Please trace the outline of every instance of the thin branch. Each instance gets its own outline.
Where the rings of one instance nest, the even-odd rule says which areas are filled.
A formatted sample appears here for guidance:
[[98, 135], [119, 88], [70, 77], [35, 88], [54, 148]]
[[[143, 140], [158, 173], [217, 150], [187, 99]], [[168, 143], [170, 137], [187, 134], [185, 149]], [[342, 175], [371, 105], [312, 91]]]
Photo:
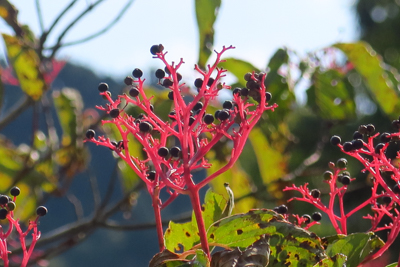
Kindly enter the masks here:
[[40, 3], [39, 1], [41, 0], [35, 0], [35, 5], [38, 18], [41, 31], [42, 32], [44, 32], [44, 28], [43, 15], [41, 9]]
[[67, 198], [73, 206], [74, 206], [76, 215], [78, 220], [82, 219], [84, 215], [82, 204], [80, 200], [74, 195], [73, 194], [69, 194], [68, 196], [67, 194]]
[[24, 111], [31, 106], [34, 102], [29, 96], [25, 95], [14, 105], [14, 106], [11, 110], [0, 122], [0, 130], [2, 130], [6, 125], [12, 121]]
[[117, 171], [118, 167], [118, 160], [116, 160], [115, 163], [110, 179], [107, 187], [107, 191], [105, 196], [102, 201], [99, 207], [98, 206], [98, 210], [101, 210], [106, 206], [110, 199], [114, 190], [114, 186], [118, 175]]
[[[128, 10], [130, 6], [133, 2], [133, 0], [129, 0], [114, 19], [107, 25], [102, 29], [95, 33], [84, 38], [66, 43], [60, 45], [60, 49], [62, 47], [70, 46], [86, 42], [99, 36], [105, 33], [113, 27], [123, 16]], [[46, 50], [50, 50], [55, 49], [57, 45], [49, 48], [45, 48]]]
[[59, 48], [61, 48], [61, 43], [63, 39], [65, 36], [74, 25], [81, 20], [84, 16], [98, 5], [102, 3], [105, 0], [98, 0], [98, 1], [92, 4], [91, 4], [76, 17], [63, 31], [59, 36], [57, 40], [57, 42], [52, 49], [52, 52], [50, 58], [54, 58], [55, 55]]

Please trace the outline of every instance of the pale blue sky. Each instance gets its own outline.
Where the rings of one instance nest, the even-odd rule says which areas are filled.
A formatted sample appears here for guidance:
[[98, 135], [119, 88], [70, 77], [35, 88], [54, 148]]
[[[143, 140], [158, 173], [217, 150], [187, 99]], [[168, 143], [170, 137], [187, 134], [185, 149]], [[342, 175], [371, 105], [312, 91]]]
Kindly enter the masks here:
[[[322, 48], [336, 42], [349, 42], [357, 39], [356, 21], [353, 9], [354, 1], [350, 0], [237, 0], [227, 0], [222, 3], [218, 19], [215, 25], [215, 49], [219, 50], [224, 45], [235, 45], [236, 49], [226, 54], [227, 57], [235, 57], [249, 61], [260, 68], [264, 68], [273, 52], [280, 47], [285, 46], [302, 53]], [[169, 52], [168, 59], [178, 61], [182, 56], [186, 63], [181, 73], [193, 73], [193, 65], [197, 60], [198, 40], [193, 0], [136, 0], [121, 21], [106, 34], [87, 43], [62, 49], [58, 56], [92, 68], [99, 73], [119, 77], [123, 77], [136, 67], [146, 68], [160, 66], [160, 63], [151, 58], [150, 45], [162, 43]], [[123, 0], [109, 0], [75, 27], [67, 36], [67, 40], [72, 41], [93, 32], [109, 21], [126, 2]], [[20, 11], [20, 20], [32, 26], [34, 32], [39, 33], [39, 28], [33, 0], [14, 0], [13, 2]], [[49, 25], [61, 9], [71, 1], [64, 0], [41, 0], [45, 25]], [[64, 22], [73, 17], [92, 0], [81, 0]], [[0, 23], [0, 31], [8, 32], [4, 23]], [[53, 33], [60, 33], [60, 27]], [[4, 48], [0, 48], [0, 52], [4, 54]]]

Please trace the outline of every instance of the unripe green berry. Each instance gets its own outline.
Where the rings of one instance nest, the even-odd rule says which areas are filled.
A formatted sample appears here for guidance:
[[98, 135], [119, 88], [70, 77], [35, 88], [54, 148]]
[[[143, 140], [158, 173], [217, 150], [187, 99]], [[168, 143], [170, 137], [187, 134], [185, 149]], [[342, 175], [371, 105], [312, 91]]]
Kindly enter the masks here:
[[341, 158], [337, 161], [336, 166], [341, 169], [342, 169], [346, 168], [347, 164], [347, 160], [345, 158]]
[[8, 211], [12, 211], [15, 210], [16, 206], [15, 202], [11, 201], [7, 203], [7, 209]]

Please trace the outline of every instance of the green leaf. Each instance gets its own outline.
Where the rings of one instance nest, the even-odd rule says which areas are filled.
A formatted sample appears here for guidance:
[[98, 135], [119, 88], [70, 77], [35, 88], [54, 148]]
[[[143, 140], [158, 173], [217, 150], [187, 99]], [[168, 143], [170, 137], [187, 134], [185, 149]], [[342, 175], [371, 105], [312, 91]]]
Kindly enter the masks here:
[[[200, 237], [196, 234], [198, 230], [195, 217], [193, 212], [192, 221], [182, 224], [170, 222], [165, 234], [165, 244], [167, 249], [173, 251], [178, 251], [182, 250], [185, 251], [191, 249], [192, 247], [200, 242]], [[221, 195], [214, 193], [210, 190], [208, 190], [205, 197], [205, 203], [202, 207], [202, 215], [205, 225], [206, 230], [212, 223], [218, 220], [222, 217], [223, 210], [227, 203], [227, 201]]]
[[393, 263], [386, 266], [387, 267], [395, 267], [399, 264], [396, 262]]
[[186, 266], [190, 266], [184, 264], [189, 261], [188, 260], [182, 259], [180, 259], [179, 255], [170, 251], [165, 249], [161, 252], [157, 253], [151, 260], [149, 264], [149, 267], [167, 267]]
[[336, 70], [329, 70], [325, 72], [322, 72], [317, 68], [312, 77], [313, 84], [307, 91], [308, 105], [318, 114], [324, 119], [337, 120], [347, 120], [355, 117], [355, 103], [351, 95], [343, 80], [345, 76]]
[[328, 256], [332, 257], [337, 254], [343, 254], [347, 256], [347, 266], [358, 266], [359, 263], [372, 252], [376, 249], [382, 247], [385, 243], [372, 233], [356, 233], [345, 236], [339, 234], [336, 240], [332, 239], [330, 240], [335, 240], [327, 246], [326, 252]]
[[210, 264], [209, 260], [207, 256], [202, 249], [197, 249], [196, 251], [196, 255], [195, 264], [199, 264], [197, 265], [200, 266], [209, 267], [210, 265]]
[[271, 251], [270, 262], [274, 264], [273, 266], [287, 266], [287, 264], [293, 264], [293, 266], [311, 266], [326, 257], [324, 250], [321, 245], [321, 240], [314, 234], [292, 224], [284, 220], [282, 216], [270, 210], [262, 209], [257, 210], [252, 210], [245, 214], [234, 215], [220, 220], [216, 222], [208, 229], [207, 234], [209, 242], [215, 245], [227, 246], [232, 248], [236, 247], [245, 248], [256, 241], [260, 236], [265, 234], [269, 239], [269, 243]]
[[384, 68], [384, 63], [381, 58], [369, 45], [364, 42], [359, 42], [355, 43], [340, 43], [333, 45], [345, 53], [349, 61], [353, 64], [355, 69], [363, 78], [366, 83], [371, 94], [374, 98], [376, 102], [385, 113], [392, 116], [397, 116], [400, 112], [399, 98], [397, 93], [398, 89], [394, 87]]
[[331, 258], [325, 258], [313, 266], [315, 267], [341, 267], [346, 266], [347, 256], [346, 256], [342, 254], [338, 254]]
[[213, 48], [214, 38], [214, 30], [213, 26], [218, 14], [218, 11], [221, 4], [221, 0], [195, 0], [196, 15], [199, 32], [199, 39], [200, 43], [199, 48], [199, 59], [198, 64], [200, 68], [205, 69], [206, 63], [208, 59], [211, 54]]
[[63, 130], [62, 144], [63, 146], [76, 145], [77, 140], [78, 136], [82, 136], [83, 129], [82, 128], [82, 119], [83, 101], [79, 91], [71, 88], [64, 88], [59, 91], [54, 91], [53, 95], [54, 103], [62, 130]]
[[27, 94], [34, 100], [38, 100], [46, 89], [46, 85], [39, 67], [39, 58], [37, 54], [34, 49], [25, 45], [23, 41], [15, 37], [6, 34], [2, 34], [5, 43], [7, 48], [8, 57], [10, 61], [18, 79], [22, 90]]
[[250, 63], [249, 62], [238, 59], [232, 58], [228, 58], [223, 60], [225, 61], [219, 64], [219, 67], [226, 69], [237, 78], [239, 82], [241, 87], [245, 87], [246, 81], [244, 80], [244, 76], [246, 73], [256, 71], [254, 72], [259, 72], [260, 70]]

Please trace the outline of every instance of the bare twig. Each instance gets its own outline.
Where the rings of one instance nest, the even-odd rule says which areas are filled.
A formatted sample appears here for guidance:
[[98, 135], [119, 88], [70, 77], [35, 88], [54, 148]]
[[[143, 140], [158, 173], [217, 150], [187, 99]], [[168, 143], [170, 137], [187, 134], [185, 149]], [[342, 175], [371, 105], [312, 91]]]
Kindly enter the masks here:
[[0, 130], [1, 130], [9, 123], [22, 113], [24, 111], [31, 106], [34, 102], [29, 96], [25, 95], [14, 105], [14, 106], [8, 114], [1, 120], [0, 121]]
[[38, 17], [40, 28], [41, 28], [41, 32], [44, 32], [44, 26], [43, 17], [39, 0], [35, 0], [35, 4], [36, 10]]
[[75, 212], [77, 217], [77, 220], [81, 220], [84, 216], [84, 214], [82, 204], [80, 200], [74, 195], [73, 194], [69, 194], [68, 193], [67, 198], [74, 207], [75, 208]]

